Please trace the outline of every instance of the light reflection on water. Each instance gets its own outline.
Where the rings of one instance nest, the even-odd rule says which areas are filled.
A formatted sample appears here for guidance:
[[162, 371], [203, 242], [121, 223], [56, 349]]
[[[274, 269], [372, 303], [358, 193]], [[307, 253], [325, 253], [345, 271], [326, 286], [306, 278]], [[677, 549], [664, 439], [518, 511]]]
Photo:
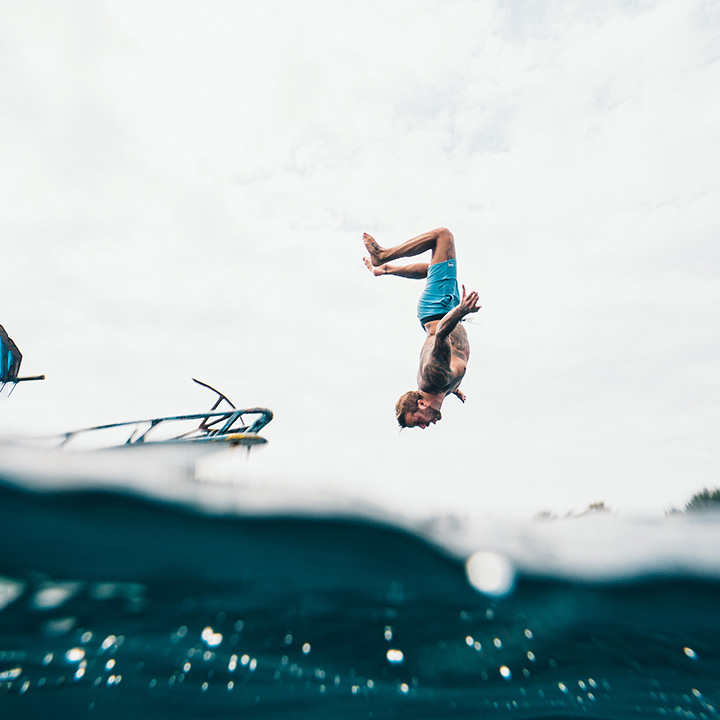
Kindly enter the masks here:
[[[160, 693], [162, 697], [203, 698], [199, 707], [212, 707], [220, 692], [245, 699], [248, 691], [266, 699], [289, 692], [307, 697], [362, 697], [384, 703], [392, 696], [414, 700], [447, 695], [447, 708], [463, 708], [474, 695], [474, 704], [499, 716], [545, 711], [611, 714], [618, 698], [628, 694], [627, 673], [632, 672], [632, 702], [638, 714], [717, 718], [718, 685], [703, 687], [702, 682], [691, 682], [692, 667], [702, 668], [701, 655], [688, 643], [675, 645], [675, 659], [662, 658], [654, 668], [643, 648], [634, 658], [632, 645], [624, 645], [625, 657], [617, 657], [618, 647], [603, 648], [609, 630], [599, 627], [578, 642], [588, 643], [585, 667], [561, 657], [569, 638], [560, 638], [564, 627], [533, 616], [531, 601], [509, 609], [504, 603], [460, 611], [441, 608], [424, 620], [441, 625], [418, 643], [418, 619], [410, 607], [405, 619], [403, 607], [372, 607], [356, 621], [333, 627], [330, 615], [318, 625], [296, 607], [264, 617], [257, 607], [247, 616], [237, 618], [231, 608], [209, 612], [207, 607], [188, 612], [177, 608], [153, 607], [152, 592], [138, 584], [99, 589], [87, 582], [51, 606], [34, 603], [38, 589], [29, 584], [0, 615], [20, 615], [27, 630], [25, 636], [4, 631], [0, 662], [0, 709], [3, 696], [28, 697], [51, 688], [80, 691], [89, 703], [99, 703], [104, 693]], [[65, 633], [46, 633], [48, 612], [75, 613]], [[680, 690], [673, 678], [684, 657], [688, 687]], [[351, 627], [362, 636], [363, 648], [346, 635]], [[143, 612], [127, 598], [140, 595], [144, 597]], [[656, 636], [663, 652], [671, 652], [672, 644]], [[40, 585], [44, 592], [55, 585], [44, 579]], [[169, 621], [180, 618], [184, 621], [167, 628]], [[208, 604], [217, 606], [219, 598], [210, 598]]]

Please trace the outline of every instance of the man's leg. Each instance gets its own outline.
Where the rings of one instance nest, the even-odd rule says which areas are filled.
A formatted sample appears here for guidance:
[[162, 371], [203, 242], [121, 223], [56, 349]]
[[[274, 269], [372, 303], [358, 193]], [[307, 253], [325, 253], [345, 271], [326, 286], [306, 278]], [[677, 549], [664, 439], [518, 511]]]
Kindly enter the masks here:
[[374, 276], [391, 275], [414, 279], [423, 279], [427, 277], [428, 267], [428, 263], [417, 263], [404, 266], [398, 266], [387, 264], [377, 267], [373, 265], [370, 258], [367, 257], [363, 259], [365, 264]]
[[454, 239], [452, 233], [446, 228], [439, 228], [420, 235], [392, 248], [383, 248], [377, 244], [373, 237], [365, 233], [362, 238], [369, 253], [372, 265], [377, 267], [397, 258], [414, 256], [429, 250], [433, 251], [430, 264], [440, 263], [456, 257]]

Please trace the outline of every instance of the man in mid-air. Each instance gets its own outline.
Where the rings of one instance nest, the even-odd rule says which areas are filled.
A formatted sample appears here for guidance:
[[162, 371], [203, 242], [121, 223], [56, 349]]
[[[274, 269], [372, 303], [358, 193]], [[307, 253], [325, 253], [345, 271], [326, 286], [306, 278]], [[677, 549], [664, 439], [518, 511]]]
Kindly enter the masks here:
[[[427, 335], [420, 354], [420, 364], [417, 377], [418, 389], [409, 391], [400, 397], [396, 405], [396, 416], [400, 427], [419, 427], [424, 429], [442, 418], [441, 409], [445, 397], [454, 393], [463, 403], [467, 397], [458, 389], [466, 371], [469, 354], [468, 334], [459, 322], [463, 317], [480, 309], [477, 291], [466, 294], [464, 284], [461, 296], [458, 290], [455, 244], [453, 234], [447, 228], [439, 228], [425, 233], [392, 248], [383, 248], [366, 232], [362, 238], [369, 255], [363, 260], [374, 276], [391, 275], [414, 279], [428, 279], [418, 304], [418, 317]], [[402, 266], [390, 265], [389, 261], [418, 255], [428, 250], [432, 252], [430, 263], [416, 263]]]

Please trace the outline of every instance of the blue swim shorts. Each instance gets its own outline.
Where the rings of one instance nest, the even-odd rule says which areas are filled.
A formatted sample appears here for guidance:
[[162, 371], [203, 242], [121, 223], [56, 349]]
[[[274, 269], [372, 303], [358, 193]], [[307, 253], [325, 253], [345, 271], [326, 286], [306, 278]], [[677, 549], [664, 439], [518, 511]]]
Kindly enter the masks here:
[[457, 274], [456, 259], [451, 259], [444, 262], [429, 265], [425, 288], [419, 300], [417, 313], [422, 325], [429, 321], [439, 319], [452, 309], [460, 304], [460, 297], [457, 280]]

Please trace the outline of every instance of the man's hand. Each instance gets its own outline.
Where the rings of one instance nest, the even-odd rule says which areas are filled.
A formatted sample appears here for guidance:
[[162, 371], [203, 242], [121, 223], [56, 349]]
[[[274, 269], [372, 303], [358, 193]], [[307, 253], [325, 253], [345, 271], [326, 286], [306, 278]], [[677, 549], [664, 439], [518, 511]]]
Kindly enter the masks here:
[[464, 393], [458, 389], [457, 389], [452, 393], [457, 396], [462, 403], [466, 402], [466, 397]]
[[466, 290], [464, 285], [462, 285], [462, 296], [460, 304], [461, 313], [461, 317], [464, 317], [469, 314], [477, 312], [482, 307], [477, 304], [479, 299], [478, 293], [475, 290], [466, 295]]

